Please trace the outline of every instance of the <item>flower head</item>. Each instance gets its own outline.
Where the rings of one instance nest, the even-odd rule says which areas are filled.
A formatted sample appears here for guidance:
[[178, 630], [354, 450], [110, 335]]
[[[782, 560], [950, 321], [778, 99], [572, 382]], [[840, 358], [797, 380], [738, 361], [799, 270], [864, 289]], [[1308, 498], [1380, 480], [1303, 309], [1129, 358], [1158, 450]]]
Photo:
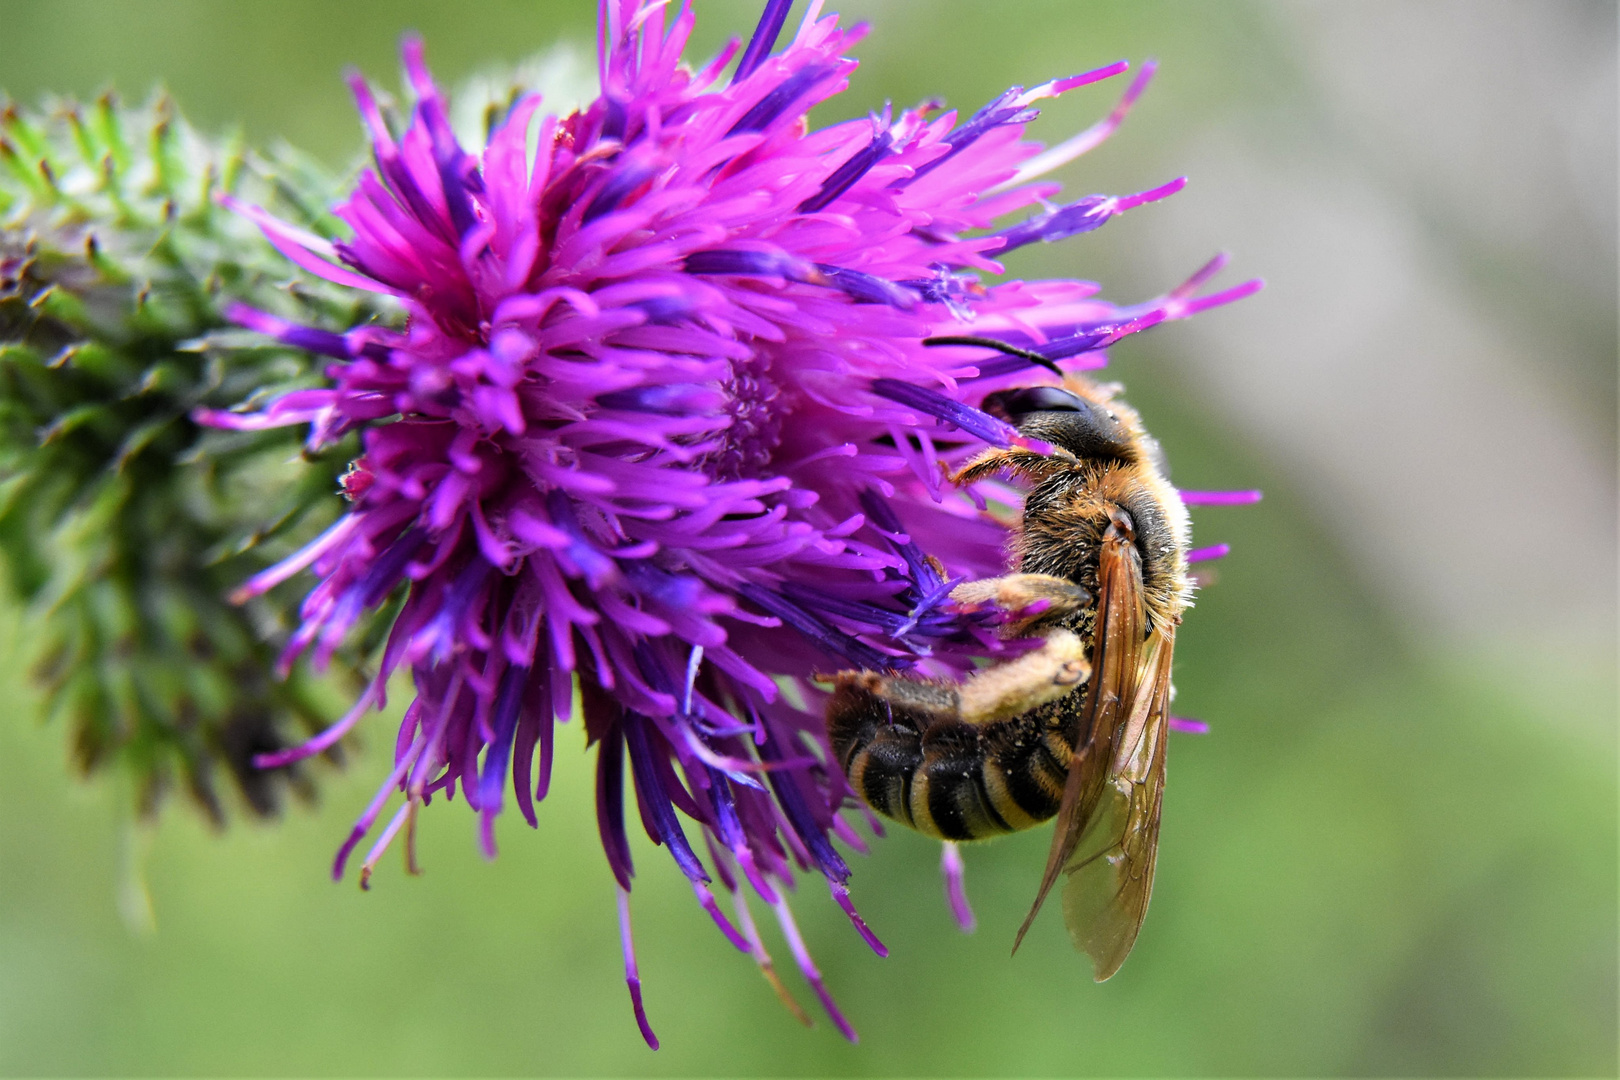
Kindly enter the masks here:
[[[790, 3], [770, 0], [755, 34], [694, 71], [681, 63], [694, 12], [640, 0], [605, 0], [600, 15], [600, 96], [569, 116], [544, 115], [537, 96], [517, 99], [476, 155], [457, 143], [417, 41], [404, 46], [415, 107], [397, 132], [363, 81], [352, 83], [376, 158], [338, 214], [352, 235], [330, 245], [244, 205], [287, 257], [324, 278], [397, 297], [406, 326], [319, 333], [243, 307], [238, 321], [332, 358], [329, 387], [286, 395], [255, 414], [209, 414], [211, 422], [243, 429], [308, 422], [314, 447], [361, 428], [364, 451], [347, 482], [350, 512], [298, 557], [252, 581], [250, 594], [310, 566], [319, 578], [285, 658], [329, 655], [365, 611], [407, 590], [375, 681], [342, 723], [274, 764], [331, 745], [380, 698], [390, 673], [408, 666], [417, 688], [398, 737], [394, 772], [338, 857], [336, 872], [396, 791], [403, 802], [366, 865], [433, 795], [460, 792], [481, 816], [486, 850], [508, 797], [531, 826], [548, 785], [558, 721], [578, 721], [595, 748], [601, 844], [619, 888], [629, 984], [650, 1043], [629, 941], [629, 798], [650, 838], [667, 850], [725, 936], [775, 977], [748, 910], [747, 893], [773, 907], [797, 961], [839, 1028], [851, 1037], [795, 931], [783, 894], [799, 870], [821, 876], [874, 949], [883, 950], [848, 902], [848, 867], [833, 841], [861, 844], [840, 813], [848, 788], [828, 757], [812, 674], [842, 667], [954, 669], [1004, 648], [988, 617], [946, 607], [954, 582], [1001, 572], [1006, 528], [980, 490], [951, 491], [945, 468], [984, 445], [1018, 441], [1013, 428], [973, 406], [987, 392], [1101, 364], [1103, 347], [1125, 335], [1244, 294], [1195, 295], [1218, 262], [1160, 301], [1124, 309], [1099, 300], [1091, 282], [979, 282], [1006, 250], [1080, 233], [1182, 186], [1053, 205], [1057, 187], [1035, 179], [1107, 136], [1146, 81], [1140, 76], [1108, 120], [1046, 154], [1022, 138], [1035, 102], [1122, 73], [1125, 63], [1003, 94], [967, 119], [928, 105], [811, 131], [806, 112], [844, 88], [861, 28], [844, 30], [814, 2], [790, 44], [773, 51]], [[970, 344], [929, 344], [940, 337], [983, 337], [1032, 351], [1043, 365]], [[736, 895], [735, 923], [719, 910], [714, 881]]]
[[288, 150], [268, 157], [196, 133], [167, 98], [129, 107], [108, 94], [93, 103], [56, 101], [39, 110], [0, 106], [0, 483], [0, 557], [9, 591], [27, 607], [31, 675], [47, 709], [70, 729], [72, 759], [81, 772], [124, 772], [141, 813], [154, 814], [168, 792], [180, 787], [216, 823], [224, 821], [231, 786], [251, 814], [274, 814], [286, 785], [308, 794], [311, 776], [253, 768], [253, 755], [287, 746], [324, 727], [331, 717], [305, 678], [276, 681], [272, 667], [296, 597], [288, 589], [237, 607], [225, 602], [230, 585], [283, 557], [302, 527], [331, 516], [330, 491], [345, 454], [299, 460], [295, 432], [228, 433], [199, 427], [191, 411], [309, 381], [308, 354], [231, 329], [222, 311], [228, 295], [313, 323], [342, 327], [366, 316], [372, 298], [313, 281], [288, 289], [288, 267], [248, 223], [214, 205], [216, 191], [270, 201], [309, 228], [324, 227], [317, 207], [337, 186]]

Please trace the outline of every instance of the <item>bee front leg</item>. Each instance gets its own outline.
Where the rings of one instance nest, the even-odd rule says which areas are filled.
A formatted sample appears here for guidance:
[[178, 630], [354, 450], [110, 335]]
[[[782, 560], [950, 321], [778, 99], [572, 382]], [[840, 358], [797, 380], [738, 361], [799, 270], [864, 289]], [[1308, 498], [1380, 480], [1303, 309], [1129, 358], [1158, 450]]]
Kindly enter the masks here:
[[1069, 579], [1047, 574], [1020, 573], [966, 582], [951, 590], [951, 599], [961, 608], [971, 611], [992, 607], [1002, 609], [1011, 619], [1005, 629], [1008, 637], [1022, 636], [1031, 626], [1041, 622], [1054, 622], [1083, 608], [1092, 602], [1091, 593]]

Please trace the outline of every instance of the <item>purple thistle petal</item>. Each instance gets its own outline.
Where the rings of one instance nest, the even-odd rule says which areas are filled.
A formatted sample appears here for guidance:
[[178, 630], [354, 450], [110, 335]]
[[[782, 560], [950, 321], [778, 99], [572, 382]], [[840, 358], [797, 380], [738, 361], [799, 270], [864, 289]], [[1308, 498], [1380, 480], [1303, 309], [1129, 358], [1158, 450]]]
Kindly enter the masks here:
[[334, 859], [331, 874], [334, 881], [341, 880], [344, 873], [347, 860], [355, 847], [375, 822], [386, 802], [390, 799], [405, 775], [421, 753], [425, 740], [419, 735], [409, 749], [399, 760], [387, 779], [352, 828], [350, 834], [338, 851]]
[[[734, 906], [738, 923], [751, 945], [751, 952], [760, 971], [788, 1011], [805, 1027], [814, 1026], [811, 1018], [792, 996], [775, 971], [771, 957], [760, 936], [749, 909], [745, 893], [739, 889], [734, 896]], [[774, 896], [766, 901], [772, 904], [777, 902]]]
[[1187, 552], [1185, 558], [1188, 563], [1217, 560], [1225, 557], [1230, 551], [1230, 545], [1222, 543], [1206, 547], [1192, 549]]
[[441, 185], [448, 207], [450, 221], [458, 238], [465, 239], [478, 223], [472, 206], [470, 189], [475, 174], [470, 174], [475, 165], [462, 150], [451, 132], [439, 102], [425, 102], [417, 107], [433, 137], [433, 153]]
[[715, 811], [714, 833], [737, 861], [744, 875], [765, 902], [774, 902], [778, 897], [769, 882], [760, 872], [749, 845], [746, 829], [738, 815], [729, 779], [717, 770], [710, 769], [710, 799]]
[[1264, 287], [1263, 279], [1254, 279], [1214, 294], [1200, 297], [1193, 295], [1228, 263], [1228, 255], [1219, 253], [1184, 282], [1173, 290], [1162, 300], [1139, 306], [1138, 310], [1153, 308], [1163, 311], [1166, 318], [1173, 319], [1187, 318], [1209, 309], [1235, 302], [1258, 292]]
[[319, 329], [302, 326], [238, 302], [233, 302], [226, 305], [223, 313], [228, 320], [274, 338], [291, 347], [335, 358], [348, 359], [352, 356], [349, 346], [342, 335]]
[[[822, 872], [831, 881], [842, 883], [850, 876], [848, 866], [832, 846], [806, 800], [798, 782], [799, 770], [778, 769], [768, 772], [769, 782], [786, 819]], [[759, 748], [761, 757], [768, 761], [782, 761], [784, 756], [769, 728], [765, 728], [767, 738]]]
[[649, 1048], [656, 1051], [661, 1045], [651, 1026], [645, 1011], [632, 934], [628, 889], [621, 887], [616, 892], [625, 979], [632, 1003], [634, 1014], [641, 1033]]
[[[879, 162], [893, 153], [893, 140], [887, 130], [875, 130], [871, 142], [863, 149], [857, 152], [824, 181], [817, 193], [800, 203], [797, 209], [802, 213], [814, 213], [828, 206], [848, 190]], [[874, 118], [874, 128], [878, 128], [878, 123]]]
[[1213, 308], [1226, 305], [1251, 296], [1263, 289], [1265, 284], [1264, 280], [1256, 278], [1214, 294], [1194, 299], [1186, 304], [1180, 317], [1188, 317]]
[[561, 566], [572, 576], [583, 576], [594, 589], [616, 575], [617, 568], [613, 560], [598, 550], [583, 530], [570, 500], [560, 491], [552, 491], [547, 497], [547, 506], [553, 523], [565, 533], [569, 539], [566, 548], [559, 552]]
[[322, 752], [334, 745], [353, 728], [358, 721], [376, 702], [381, 692], [380, 681], [374, 679], [344, 717], [317, 735], [297, 746], [276, 752], [255, 755], [252, 762], [256, 768], [265, 770], [279, 768]]
[[918, 298], [912, 291], [878, 276], [818, 262], [816, 269], [820, 274], [821, 282], [841, 290], [857, 303], [884, 304], [908, 310], [916, 304]]
[[761, 586], [746, 584], [737, 587], [738, 594], [795, 629], [830, 653], [840, 655], [858, 667], [881, 668], [890, 666], [890, 659], [851, 636], [835, 628], [781, 595]]
[[[832, 821], [831, 834], [846, 844], [863, 856], [870, 854], [870, 847], [843, 816], [835, 816]], [[840, 906], [846, 906], [846, 914], [855, 910], [846, 893]], [[858, 925], [865, 926], [864, 919]], [[859, 918], [858, 913], [854, 917]]]
[[1045, 175], [1087, 153], [1108, 139], [1120, 126], [1153, 78], [1157, 67], [1157, 60], [1149, 59], [1143, 63], [1142, 68], [1113, 110], [1101, 121], [1059, 144], [1025, 161], [1010, 179], [998, 185], [996, 191], [1023, 184]]
[[999, 255], [1034, 242], [1051, 242], [1096, 229], [1114, 215], [1118, 200], [1111, 196], [1092, 195], [1069, 205], [1040, 214], [1000, 233], [1003, 245], [995, 251]]
[[345, 515], [304, 548], [292, 556], [256, 575], [231, 593], [231, 603], [240, 604], [273, 588], [316, 562], [322, 555], [346, 542], [361, 520], [354, 515]]
[[807, 948], [785, 900], [781, 900], [772, 906], [784, 936], [803, 976], [812, 988], [828, 1016], [844, 1038], [853, 1044], [859, 1041], [857, 1033], [844, 1016], [826, 987], [822, 977]]
[[842, 883], [828, 878], [827, 883], [833, 899], [844, 912], [863, 939], [877, 956], [885, 959], [889, 953], [888, 949], [877, 937], [853, 905], [847, 886]]
[[528, 667], [512, 666], [504, 673], [495, 700], [491, 739], [485, 754], [484, 770], [479, 779], [478, 802], [481, 819], [481, 842], [486, 858], [494, 859], [496, 852], [493, 831], [494, 819], [501, 809], [511, 753], [529, 672]]
[[801, 607], [814, 609], [843, 622], [878, 628], [891, 637], [897, 637], [901, 629], [909, 620], [905, 614], [867, 602], [850, 600], [828, 595], [812, 587], [789, 581], [782, 588], [783, 596]]
[[771, 276], [796, 281], [818, 280], [814, 265], [807, 261], [779, 251], [729, 250], [706, 250], [691, 253], [685, 257], [684, 268], [690, 274], [726, 274]]
[[1168, 722], [1171, 730], [1190, 734], [1207, 734], [1211, 728], [1206, 722], [1190, 718], [1170, 716]]
[[626, 713], [621, 723], [630, 759], [632, 774], [639, 802], [657, 840], [665, 846], [681, 871], [690, 881], [708, 883], [710, 878], [684, 835], [667, 793], [663, 790], [655, 767], [646, 729], [651, 721], [634, 713]]
[[1039, 115], [1038, 110], [1010, 104], [1017, 98], [1020, 88], [1011, 88], [981, 108], [967, 121], [958, 126], [940, 142], [949, 149], [945, 154], [918, 167], [912, 176], [898, 182], [895, 186], [903, 186], [926, 175], [947, 162], [969, 146], [987, 131], [1001, 125], [1018, 126], [1025, 124]]
[[331, 260], [336, 257], [335, 247], [323, 239], [275, 219], [259, 208], [242, 203], [230, 195], [221, 193], [216, 199], [221, 206], [253, 221], [276, 250], [300, 267], [330, 282], [369, 291], [385, 291], [372, 279], [337, 266]]
[[917, 179], [937, 168], [966, 149], [995, 127], [1022, 125], [1039, 115], [1038, 110], [1026, 108], [1032, 101], [1051, 96], [1121, 73], [1128, 69], [1128, 62], [1118, 61], [1094, 71], [1045, 84], [1026, 94], [1021, 87], [1011, 88], [988, 103], [943, 139], [942, 143], [950, 148], [946, 154], [920, 167], [908, 181]]
[[1170, 298], [1177, 299], [1188, 297], [1194, 294], [1229, 264], [1230, 256], [1225, 252], [1218, 252], [1181, 284], [1171, 291]]
[[792, 6], [792, 0], [767, 0], [760, 19], [739, 62], [733, 78], [734, 83], [743, 81], [759, 67], [769, 55], [773, 48]]
[[1163, 311], [1153, 310], [1134, 318], [1119, 322], [1101, 324], [1085, 328], [1071, 336], [1054, 339], [1034, 349], [1056, 361], [1104, 348], [1127, 336], [1149, 328], [1163, 321], [1167, 317]]
[[[551, 709], [548, 672], [542, 669], [535, 672], [529, 682], [519, 714], [514, 737], [511, 774], [513, 795], [521, 815], [531, 828], [539, 827], [534, 803], [544, 798], [549, 785], [554, 743], [553, 732], [554, 719]], [[538, 782], [534, 781], [534, 751], [538, 745], [540, 749], [540, 769]]]
[[699, 904], [734, 947], [746, 954], [752, 951], [750, 942], [732, 924], [720, 910], [711, 890], [702, 882], [692, 881], [691, 884]]
[[765, 129], [815, 86], [836, 72], [836, 66], [829, 64], [812, 64], [792, 73], [738, 120], [726, 133], [728, 137]]
[[869, 487], [860, 494], [859, 501], [869, 520], [874, 526], [885, 534], [885, 538], [903, 557], [909, 570], [909, 576], [919, 590], [932, 590], [945, 583], [938, 571], [906, 532], [888, 503]]
[[1055, 97], [1074, 89], [1121, 74], [1129, 70], [1129, 63], [1123, 59], [1100, 68], [1070, 76], [1052, 80], [1033, 88], [1021, 95], [1021, 100], [1025, 103], [1046, 98]]
[[378, 557], [365, 576], [349, 594], [362, 609], [375, 606], [390, 592], [400, 579], [408, 563], [427, 540], [427, 531], [413, 525], [400, 534]]
[[[698, 902], [785, 996], [750, 920], [724, 921], [688, 829], [695, 822], [726, 889], [749, 887], [775, 906], [799, 963], [841, 1030], [851, 1037], [780, 900], [799, 866], [819, 870], [860, 933], [881, 950], [850, 904], [836, 838], [861, 851], [815, 705], [789, 692], [832, 662], [872, 670], [962, 671], [1020, 649], [999, 636], [1006, 612], [960, 610], [948, 600], [953, 583], [1005, 573], [1008, 528], [987, 512], [990, 481], [956, 493], [942, 480], [987, 445], [1051, 451], [970, 404], [1042, 367], [1057, 375], [1102, 366], [1105, 348], [1125, 335], [1250, 294], [1258, 282], [1200, 296], [1224, 257], [1158, 299], [1122, 308], [1088, 282], [999, 280], [998, 250], [1071, 237], [1180, 185], [1052, 207], [1058, 186], [1023, 182], [1105, 138], [1146, 83], [1140, 76], [1105, 122], [1044, 154], [1023, 135], [1039, 101], [1124, 71], [1124, 63], [1005, 92], [954, 128], [931, 104], [817, 132], [806, 113], [845, 85], [859, 35], [813, 5], [792, 40], [773, 55], [791, 4], [769, 0], [729, 83], [721, 77], [736, 43], [695, 75], [682, 61], [695, 13], [651, 0], [604, 0], [598, 11], [600, 96], [570, 116], [540, 116], [535, 95], [524, 95], [476, 147], [462, 148], [415, 39], [403, 49], [411, 101], [392, 132], [370, 88], [350, 79], [375, 160], [334, 212], [349, 234], [337, 244], [225, 198], [293, 262], [327, 279], [396, 296], [405, 318], [333, 335], [243, 308], [237, 321], [281, 342], [332, 357], [326, 386], [294, 390], [252, 413], [198, 409], [197, 421], [244, 431], [308, 422], [312, 449], [358, 431], [363, 451], [343, 486], [350, 501], [337, 527], [238, 591], [246, 599], [309, 569], [315, 579], [283, 662], [309, 651], [318, 666], [396, 588], [406, 593], [373, 681], [347, 717], [303, 746], [261, 760], [281, 765], [332, 745], [381, 699], [390, 673], [408, 666], [415, 690], [396, 739], [395, 770], [338, 856], [346, 859], [397, 789], [407, 795], [361, 872], [435, 793], [465, 796], [489, 853], [509, 774], [519, 812], [532, 825], [549, 785], [556, 719], [568, 719], [577, 686], [586, 743], [596, 755], [597, 827], [620, 897], [627, 984], [651, 1045], [630, 938], [624, 761], [628, 751], [642, 822], [692, 883]], [[988, 342], [1024, 352], [990, 357], [930, 346]]]
[[1250, 489], [1251, 490], [1207, 491], [1181, 490], [1179, 494], [1183, 502], [1188, 505], [1245, 505], [1257, 503], [1262, 499], [1262, 491]]
[[1113, 217], [1142, 204], [1162, 199], [1181, 190], [1186, 184], [1186, 178], [1182, 177], [1156, 188], [1126, 197], [1092, 195], [1073, 203], [1036, 216], [999, 234], [1005, 245], [995, 251], [998, 257], [1008, 251], [1037, 241], [1051, 243], [1098, 228]]
[[946, 840], [942, 846], [941, 869], [947, 903], [957, 926], [965, 933], [970, 933], [976, 928], [976, 919], [968, 900], [964, 883], [965, 869], [958, 844]]
[[402, 827], [406, 826], [411, 819], [417, 806], [412, 800], [401, 805], [369, 852], [363, 863], [359, 876], [359, 885], [362, 890], [369, 891], [371, 877], [375, 867]]
[[657, 173], [658, 168], [647, 164], [631, 164], [621, 166], [614, 171], [585, 209], [581, 219], [583, 224], [589, 224], [609, 212], [616, 209], [625, 198]]
[[697, 676], [701, 670], [703, 657], [703, 647], [695, 644], [689, 651], [684, 684], [684, 693], [682, 699], [682, 712], [688, 715], [692, 714], [693, 695]]
[[952, 424], [989, 444], [1000, 447], [1012, 446], [1017, 436], [1017, 430], [1009, 424], [980, 410], [963, 404], [935, 391], [898, 380], [884, 378], [873, 381], [871, 388], [874, 393]]
[[621, 890], [628, 891], [634, 871], [625, 830], [623, 798], [623, 762], [624, 740], [621, 724], [614, 724], [602, 737], [597, 760], [597, 816], [601, 841], [610, 866]]

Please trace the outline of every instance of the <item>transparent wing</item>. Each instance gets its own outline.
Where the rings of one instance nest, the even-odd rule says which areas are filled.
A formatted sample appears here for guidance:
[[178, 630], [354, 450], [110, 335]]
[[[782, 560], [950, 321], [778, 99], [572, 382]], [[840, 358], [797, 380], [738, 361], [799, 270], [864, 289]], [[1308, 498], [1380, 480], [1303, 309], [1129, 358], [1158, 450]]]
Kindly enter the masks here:
[[1148, 645], [1141, 688], [1115, 744], [1111, 765], [1095, 809], [1063, 869], [1068, 876], [1063, 893], [1065, 921], [1076, 947], [1092, 957], [1097, 982], [1105, 981], [1119, 969], [1133, 946], [1148, 907], [1154, 877], [1164, 782], [1174, 628], [1155, 632]]
[[1093, 633], [1092, 670], [1081, 711], [1077, 741], [1056, 821], [1049, 857], [1037, 896], [1015, 939], [1015, 953], [1063, 868], [1069, 865], [1111, 773], [1116, 737], [1129, 717], [1140, 679], [1145, 620], [1140, 559], [1127, 521], [1110, 525], [1105, 535], [1099, 559], [1096, 621]]

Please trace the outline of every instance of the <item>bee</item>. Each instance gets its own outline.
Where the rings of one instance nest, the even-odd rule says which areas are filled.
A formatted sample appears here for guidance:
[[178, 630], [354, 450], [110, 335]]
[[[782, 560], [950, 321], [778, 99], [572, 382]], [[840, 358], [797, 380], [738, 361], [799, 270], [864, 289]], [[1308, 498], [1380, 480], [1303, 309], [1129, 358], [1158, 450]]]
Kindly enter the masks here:
[[[1040, 385], [988, 395], [982, 407], [1014, 424], [1021, 434], [1051, 444], [1050, 454], [1016, 446], [984, 450], [950, 478], [961, 485], [1002, 473], [1029, 484], [1021, 523], [1011, 540], [1008, 575], [959, 585], [951, 596], [967, 608], [994, 605], [1012, 614], [1008, 635], [1039, 638], [1041, 645], [1012, 660], [982, 669], [960, 683], [850, 670], [834, 676], [827, 714], [831, 747], [853, 790], [875, 811], [926, 834], [949, 841], [987, 839], [1057, 818], [1050, 851], [1035, 900], [1015, 939], [1015, 952], [1061, 874], [1066, 925], [1077, 948], [1091, 956], [1099, 983], [1115, 974], [1135, 942], [1152, 890], [1164, 783], [1171, 667], [1176, 630], [1193, 594], [1186, 563], [1189, 529], [1186, 507], [1166, 478], [1160, 447], [1113, 388], [1062, 372], [1063, 386]], [[981, 344], [1052, 366], [1049, 360], [988, 339], [931, 339], [928, 344]]]

